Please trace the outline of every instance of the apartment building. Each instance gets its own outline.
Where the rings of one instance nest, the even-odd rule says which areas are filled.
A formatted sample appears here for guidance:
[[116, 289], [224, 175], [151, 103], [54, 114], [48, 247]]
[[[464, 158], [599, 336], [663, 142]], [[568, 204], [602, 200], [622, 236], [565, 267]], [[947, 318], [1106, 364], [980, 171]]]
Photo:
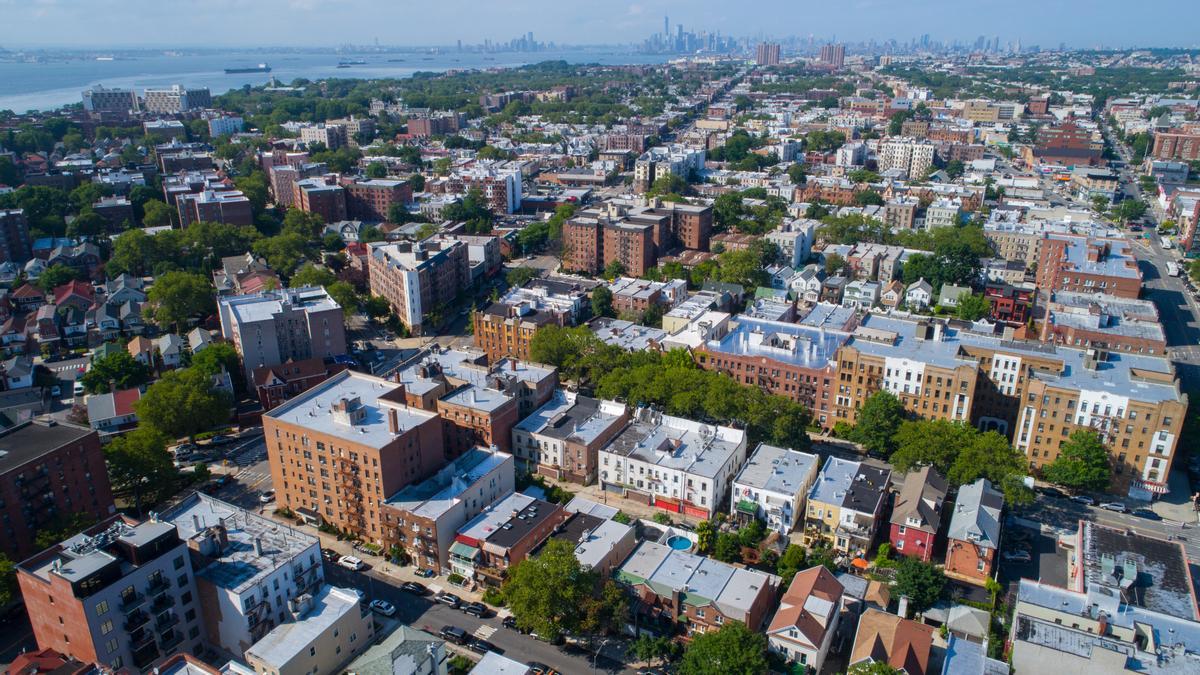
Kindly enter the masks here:
[[179, 197], [186, 194], [194, 194], [209, 191], [217, 192], [235, 190], [232, 181], [211, 169], [186, 171], [173, 175], [163, 176], [162, 185], [165, 203], [176, 209]]
[[242, 117], [233, 115], [220, 115], [211, 117], [207, 120], [210, 138], [216, 139], [221, 136], [237, 134], [242, 132], [244, 128], [244, 121]]
[[819, 55], [819, 63], [824, 65], [833, 69], [840, 69], [844, 67], [845, 55], [845, 45], [840, 43], [831, 43], [822, 45]]
[[109, 112], [123, 115], [139, 111], [139, 98], [133, 89], [107, 88], [99, 85], [85, 90], [81, 94], [84, 111], [99, 113]]
[[327, 150], [336, 150], [349, 144], [349, 135], [345, 126], [340, 124], [317, 123], [319, 124], [306, 124], [299, 127], [299, 141], [307, 146], [316, 143], [322, 144]]
[[812, 255], [812, 246], [816, 238], [816, 231], [821, 225], [820, 221], [812, 219], [800, 218], [798, 219], [784, 219], [778, 228], [767, 233], [764, 238], [768, 241], [779, 246], [783, 259], [794, 268], [798, 268], [805, 264]]
[[174, 114], [213, 107], [211, 94], [208, 88], [187, 88], [181, 85], [172, 85], [166, 88], [145, 89], [142, 107], [143, 112], [159, 114]]
[[943, 227], [955, 227], [961, 223], [963, 211], [961, 201], [950, 199], [939, 199], [930, 204], [925, 210], [925, 229], [932, 229]]
[[618, 313], [626, 312], [641, 315], [655, 305], [668, 310], [688, 297], [687, 282], [677, 279], [662, 282], [626, 277], [619, 277], [607, 285], [612, 294], [612, 308]]
[[847, 265], [845, 274], [859, 280], [887, 282], [899, 277], [902, 265], [901, 260], [905, 252], [904, 247], [869, 243], [854, 244], [845, 257]]
[[380, 222], [388, 220], [390, 209], [395, 205], [405, 205], [412, 201], [412, 188], [408, 181], [379, 179], [347, 181], [341, 183], [345, 191], [346, 213], [349, 218], [359, 220]]
[[1041, 243], [1037, 271], [1037, 286], [1044, 291], [1072, 291], [1092, 293], [1106, 293], [1126, 298], [1138, 298], [1141, 288], [1142, 276], [1128, 241], [1065, 235], [1046, 235]]
[[181, 227], [186, 227], [194, 223], [203, 222], [219, 223], [238, 226], [252, 226], [254, 221], [250, 201], [242, 192], [234, 190], [224, 191], [206, 191], [196, 193], [179, 195], [176, 204]]
[[1092, 348], [1108, 352], [1127, 352], [1152, 355], [1165, 355], [1167, 346], [1165, 333], [1155, 304], [1147, 300], [1124, 298], [1108, 294], [1061, 291], [1052, 294], [1041, 313], [1042, 341], [1082, 349]]
[[25, 264], [32, 256], [32, 240], [29, 233], [26, 215], [22, 209], [0, 209], [0, 263], [8, 263]]
[[1164, 132], [1157, 132], [1153, 134], [1153, 145], [1149, 154], [1152, 158], [1163, 160], [1175, 160], [1188, 162], [1200, 160], [1200, 130], [1190, 130], [1174, 129]]
[[934, 162], [935, 146], [931, 143], [911, 138], [898, 137], [884, 140], [879, 145], [877, 160], [879, 171], [900, 170], [906, 176], [914, 180], [923, 178]]
[[387, 529], [382, 503], [405, 487], [434, 475], [445, 462], [442, 421], [435, 413], [404, 405], [402, 385], [352, 371], [344, 371], [262, 416], [277, 507], [290, 509], [310, 523], [326, 523], [382, 545]]
[[448, 306], [469, 283], [470, 279], [467, 245], [457, 241], [435, 242], [427, 241], [419, 243], [400, 242], [394, 243], [372, 243], [368, 245], [368, 275], [371, 292], [386, 299], [403, 324], [415, 334], [421, 334], [429, 314], [440, 307]]
[[347, 354], [344, 317], [341, 307], [321, 287], [301, 287], [266, 291], [249, 295], [227, 296], [218, 299], [218, 309], [223, 337], [233, 343], [242, 360], [247, 382], [252, 381], [254, 370], [263, 366], [274, 366], [290, 361], [299, 361], [311, 358], [327, 358]]
[[906, 474], [903, 486], [898, 495], [891, 515], [889, 539], [894, 550], [904, 556], [916, 558], [928, 563], [932, 558], [942, 520], [942, 508], [948, 492], [946, 480], [933, 468], [926, 466]]
[[519, 420], [550, 400], [558, 382], [555, 368], [505, 358], [489, 366], [484, 352], [473, 351], [445, 350], [435, 347], [391, 376], [394, 381], [404, 386], [400, 396], [408, 405], [439, 414], [444, 421], [447, 455], [455, 456], [476, 445], [493, 446], [509, 452], [513, 429]]
[[311, 594], [302, 595], [292, 601], [291, 612], [292, 621], [277, 626], [243, 653], [247, 663], [259, 675], [304, 675], [339, 672], [343, 666], [368, 649], [374, 641], [374, 620], [371, 612], [364, 604], [366, 600], [357, 589], [323, 586]]
[[409, 117], [407, 124], [407, 133], [418, 138], [455, 133], [465, 124], [465, 117], [460, 113], [444, 112], [433, 115], [424, 115]]
[[678, 144], [667, 146], [656, 146], [649, 149], [637, 158], [634, 167], [634, 192], [643, 193], [650, 189], [656, 179], [669, 175], [676, 175], [686, 179], [692, 172], [698, 172], [704, 168], [706, 151], [702, 148], [696, 148]]
[[545, 325], [574, 326], [589, 307], [588, 289], [576, 279], [562, 278], [534, 278], [523, 286], [511, 288], [498, 300], [472, 315], [474, 345], [487, 353], [490, 359], [498, 359], [507, 356], [528, 361], [530, 345], [534, 335]]
[[433, 476], [421, 482], [410, 485], [388, 498], [383, 507], [386, 525], [384, 541], [389, 548], [394, 545], [406, 551], [417, 566], [444, 571], [449, 569], [449, 551], [460, 528], [490, 505], [515, 491], [515, 467], [512, 455], [492, 449], [473, 448], [442, 468]]
[[769, 529], [788, 537], [805, 510], [805, 500], [818, 475], [819, 458], [813, 454], [760, 443], [732, 482], [731, 515], [740, 522], [747, 523], [752, 519], [763, 521]]
[[159, 516], [163, 521], [174, 524], [179, 537], [186, 543], [195, 573], [200, 612], [208, 639], [230, 653], [242, 654], [274, 628], [291, 620], [292, 604], [304, 595], [314, 593], [323, 585], [324, 575], [318, 538], [266, 517], [222, 501], [197, 491]]
[[487, 505], [484, 510], [461, 528], [450, 548], [450, 570], [487, 586], [498, 588], [503, 584], [508, 568], [521, 562], [551, 536], [559, 525], [570, 515], [560, 506], [522, 493], [513, 492], [504, 498]]
[[79, 515], [102, 521], [116, 512], [99, 435], [89, 428], [37, 417], [0, 432], [0, 501], [3, 505], [4, 527], [0, 528], [0, 550], [12, 560], [21, 560], [40, 550], [34, 543], [37, 534], [57, 521]]
[[1002, 523], [1003, 494], [994, 488], [988, 479], [981, 478], [975, 482], [960, 487], [956, 498], [948, 532], [944, 571], [946, 576], [984, 587], [995, 575]]
[[783, 596], [766, 632], [768, 640], [768, 649], [801, 666], [820, 672], [837, 631], [843, 606], [844, 585], [823, 566], [817, 566], [797, 573]]
[[864, 554], [869, 551], [880, 524], [880, 517], [887, 500], [890, 470], [832, 456], [826, 461], [808, 495], [803, 536], [804, 546], [810, 547], [824, 543], [843, 554]]
[[95, 663], [107, 669], [147, 672], [174, 653], [195, 653], [207, 637], [200, 612], [202, 608], [189, 551], [173, 524], [154, 518], [142, 522], [115, 515], [18, 564], [15, 574], [40, 649], [50, 648], [84, 663]]
[[650, 505], [669, 512], [707, 520], [714, 515], [727, 495], [734, 477], [746, 461], [747, 439], [744, 431], [722, 426], [710, 425], [662, 414], [647, 408], [640, 408], [632, 413], [632, 421], [599, 454], [600, 483], [603, 488], [644, 500]]
[[301, 210], [319, 215], [326, 224], [346, 220], [347, 216], [346, 199], [346, 190], [340, 185], [332, 183], [321, 177], [313, 177], [297, 180], [293, 184], [292, 206]]
[[767, 391], [802, 403], [812, 410], [814, 418], [820, 420], [832, 413], [831, 400], [835, 375], [836, 354], [851, 336], [842, 331], [784, 322], [744, 318], [737, 321], [732, 329], [716, 339], [707, 339], [693, 349], [696, 362], [703, 369], [726, 373], [739, 383], [757, 386]]
[[465, 194], [473, 190], [478, 190], [491, 211], [497, 215], [511, 214], [520, 210], [522, 200], [523, 178], [521, 167], [501, 163], [484, 163], [480, 162], [470, 167], [457, 170], [446, 181], [446, 192], [453, 194]]
[[622, 431], [630, 419], [625, 404], [590, 398], [565, 389], [556, 389], [551, 400], [518, 423], [513, 429], [512, 450], [517, 459], [529, 469], [558, 480], [565, 480], [587, 485], [595, 480], [600, 450]]
[[775, 66], [779, 65], [780, 59], [780, 45], [777, 43], [758, 43], [756, 51], [756, 64], [760, 66]]
[[697, 634], [719, 630], [726, 621], [739, 621], [754, 633], [760, 630], [774, 604], [779, 577], [754, 570], [737, 567], [651, 541], [643, 541], [615, 573], [616, 580], [628, 587], [639, 600], [634, 606], [636, 611], [645, 615], [641, 620], [652, 623], [656, 620], [684, 625], [689, 638]]

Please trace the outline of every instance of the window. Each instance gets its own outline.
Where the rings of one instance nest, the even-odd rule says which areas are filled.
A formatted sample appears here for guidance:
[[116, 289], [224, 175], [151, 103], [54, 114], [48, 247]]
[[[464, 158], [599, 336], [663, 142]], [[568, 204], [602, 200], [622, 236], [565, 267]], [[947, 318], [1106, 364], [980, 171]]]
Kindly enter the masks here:
[[106, 642], [107, 654], [112, 654], [119, 648], [119, 644], [117, 638], [112, 638]]
[[108, 602], [105, 600], [98, 603], [95, 607], [95, 612], [97, 616], [103, 615], [105, 613], [109, 611], [109, 607]]
[[112, 631], [114, 627], [112, 620], [105, 620], [101, 625], [101, 631], [102, 635], [106, 635]]
[[193, 621], [196, 617], [196, 613], [194, 608], [192, 609], [188, 609], [185, 613], [185, 621], [189, 622]]
[[315, 656], [316, 652], [315, 647], [310, 647], [309, 652], [310, 656]]
[[183, 556], [177, 556], [173, 561], [173, 566], [175, 570], [183, 569], [184, 564], [184, 560]]
[[182, 589], [188, 585], [188, 579], [187, 575], [182, 575], [177, 578], [177, 586]]
[[185, 605], [192, 603], [192, 595], [190, 591], [185, 591], [181, 596], [181, 603]]

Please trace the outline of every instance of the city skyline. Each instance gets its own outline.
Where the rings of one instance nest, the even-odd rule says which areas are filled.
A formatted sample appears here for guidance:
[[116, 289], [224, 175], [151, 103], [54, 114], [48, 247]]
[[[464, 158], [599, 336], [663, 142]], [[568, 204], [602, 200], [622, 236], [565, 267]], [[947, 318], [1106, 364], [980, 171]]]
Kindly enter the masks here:
[[[1076, 48], [1146, 46], [1185, 47], [1198, 44], [1187, 17], [1200, 18], [1195, 6], [1183, 0], [1155, 0], [1139, 8], [1146, 15], [1181, 17], [1181, 21], [1137, 22], [1115, 20], [1122, 8], [1113, 0], [1103, 0], [1084, 14], [1069, 2], [1021, 0], [1001, 5], [990, 0], [971, 2], [975, 9], [966, 13], [962, 4], [939, 0], [900, 6], [868, 0], [854, 0], [848, 8], [773, 2], [761, 3], [759, 12], [740, 12], [713, 0], [652, 0], [600, 5], [523, 0], [490, 6], [455, 0], [416, 10], [368, 0], [351, 0], [333, 6], [308, 0], [272, 0], [246, 5], [225, 0], [165, 4], [134, 0], [103, 0], [87, 4], [73, 0], [43, 0], [33, 3], [0, 0], [0, 8], [9, 19], [0, 30], [0, 47], [28, 48], [172, 46], [179, 47], [228, 46], [335, 46], [347, 43], [418, 47], [503, 41], [532, 31], [539, 40], [571, 45], [634, 44], [660, 32], [666, 18], [673, 33], [680, 24], [687, 30], [751, 39], [824, 38], [834, 35], [847, 42], [906, 42], [927, 33], [934, 41], [971, 43], [979, 32], [1029, 46], [1057, 47], [1061, 43]], [[353, 17], [373, 16], [369, 33]], [[982, 14], [991, 16], [984, 27], [974, 20]], [[1040, 18], [1035, 23], [1027, 20], [1035, 12]], [[855, 21], [845, 22], [847, 8]]]

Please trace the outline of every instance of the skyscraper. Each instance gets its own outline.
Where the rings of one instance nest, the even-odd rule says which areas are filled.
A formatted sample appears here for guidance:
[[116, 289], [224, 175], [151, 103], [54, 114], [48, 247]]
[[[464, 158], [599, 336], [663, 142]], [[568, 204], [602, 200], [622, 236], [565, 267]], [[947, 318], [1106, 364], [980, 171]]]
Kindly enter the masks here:
[[669, 20], [669, 16], [664, 15], [664, 26], [663, 35], [665, 40], [668, 40], [670, 37]]
[[820, 61], [836, 69], [840, 69], [844, 66], [845, 52], [845, 44], [827, 44], [822, 46], [820, 53]]
[[756, 64], [762, 66], [774, 66], [779, 65], [780, 59], [780, 45], [776, 43], [761, 43], [757, 45], [756, 56]]

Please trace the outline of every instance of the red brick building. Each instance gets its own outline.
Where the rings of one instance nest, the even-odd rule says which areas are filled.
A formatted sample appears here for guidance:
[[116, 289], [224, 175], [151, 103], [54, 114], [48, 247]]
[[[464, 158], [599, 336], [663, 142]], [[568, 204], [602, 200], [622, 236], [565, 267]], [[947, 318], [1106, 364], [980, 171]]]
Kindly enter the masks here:
[[412, 188], [406, 181], [378, 179], [363, 181], [347, 181], [342, 184], [345, 190], [346, 212], [349, 218], [367, 221], [385, 221], [392, 206], [397, 204], [404, 205], [412, 201]]
[[889, 540], [894, 550], [901, 555], [915, 558], [928, 563], [932, 558], [938, 533], [942, 520], [942, 510], [948, 489], [945, 479], [930, 467], [923, 467], [906, 475], [903, 488], [897, 498], [891, 518]]
[[1037, 288], [1031, 282], [1018, 286], [1001, 283], [990, 283], [985, 286], [984, 296], [989, 302], [989, 315], [992, 320], [1018, 325], [1026, 323], [1031, 316], [1036, 302]]
[[974, 483], [960, 487], [949, 528], [945, 567], [945, 574], [949, 577], [984, 587], [993, 575], [1001, 533], [1001, 514], [1004, 502], [1003, 495], [992, 487], [989, 481], [981, 478]]
[[1067, 235], [1046, 235], [1041, 242], [1037, 271], [1037, 285], [1039, 289], [1050, 291], [1071, 291], [1091, 293], [1105, 293], [1127, 298], [1137, 298], [1140, 294], [1142, 277], [1127, 241], [1114, 239], [1104, 239]]
[[1154, 159], [1187, 161], [1200, 160], [1200, 131], [1194, 130], [1189, 131], [1174, 129], [1167, 132], [1154, 133], [1154, 143], [1150, 154]]
[[345, 364], [327, 364], [323, 358], [312, 358], [299, 361], [289, 361], [280, 365], [258, 367], [253, 372], [253, 383], [256, 390], [258, 399], [264, 411], [270, 410], [299, 394], [308, 390], [347, 368]]
[[321, 178], [310, 178], [294, 182], [293, 206], [302, 210], [320, 215], [326, 224], [347, 219], [347, 212], [345, 190], [342, 186], [329, 183]]

